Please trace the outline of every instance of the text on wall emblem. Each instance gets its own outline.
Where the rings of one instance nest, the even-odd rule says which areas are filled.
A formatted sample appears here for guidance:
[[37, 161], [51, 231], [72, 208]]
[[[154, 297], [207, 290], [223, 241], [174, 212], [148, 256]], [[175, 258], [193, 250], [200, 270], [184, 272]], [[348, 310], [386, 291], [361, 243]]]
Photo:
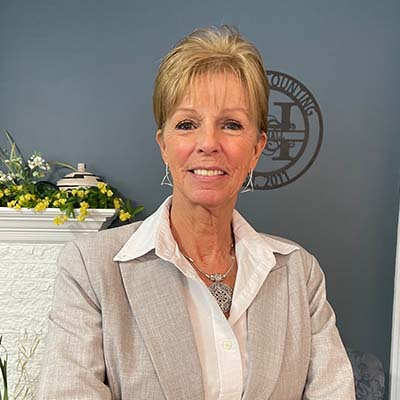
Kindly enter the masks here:
[[321, 147], [323, 132], [323, 122], [320, 108], [314, 96], [303, 84], [288, 74], [275, 71], [268, 71], [267, 75], [270, 83], [270, 105], [268, 119], [268, 141], [254, 173], [254, 189], [259, 190], [266, 190], [275, 189], [286, 185], [296, 180], [307, 171], [315, 160]]

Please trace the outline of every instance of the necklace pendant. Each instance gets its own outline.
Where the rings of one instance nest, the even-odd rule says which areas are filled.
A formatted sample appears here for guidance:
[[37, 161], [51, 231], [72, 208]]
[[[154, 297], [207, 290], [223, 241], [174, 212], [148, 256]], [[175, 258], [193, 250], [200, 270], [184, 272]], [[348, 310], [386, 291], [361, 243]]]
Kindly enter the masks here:
[[232, 298], [233, 290], [227, 285], [218, 281], [218, 282], [213, 283], [208, 287], [211, 293], [214, 297], [223, 313], [230, 311], [232, 300]]
[[224, 279], [222, 275], [218, 273], [214, 274], [211, 274], [210, 276], [210, 280], [214, 282], [220, 282]]

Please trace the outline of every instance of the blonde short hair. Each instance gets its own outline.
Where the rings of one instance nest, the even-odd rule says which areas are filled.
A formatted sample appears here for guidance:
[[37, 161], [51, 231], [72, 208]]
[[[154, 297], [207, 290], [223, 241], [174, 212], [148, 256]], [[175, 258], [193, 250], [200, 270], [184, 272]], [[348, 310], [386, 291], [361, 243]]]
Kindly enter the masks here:
[[261, 56], [255, 46], [241, 36], [237, 29], [224, 25], [222, 26], [196, 30], [180, 41], [163, 59], [160, 65], [156, 79], [153, 95], [153, 112], [158, 129], [163, 130], [166, 121], [172, 114], [181, 101], [187, 89], [198, 76], [211, 73], [233, 73], [243, 84], [248, 96], [250, 107], [260, 133], [267, 132], [267, 123], [269, 88], [268, 81]]

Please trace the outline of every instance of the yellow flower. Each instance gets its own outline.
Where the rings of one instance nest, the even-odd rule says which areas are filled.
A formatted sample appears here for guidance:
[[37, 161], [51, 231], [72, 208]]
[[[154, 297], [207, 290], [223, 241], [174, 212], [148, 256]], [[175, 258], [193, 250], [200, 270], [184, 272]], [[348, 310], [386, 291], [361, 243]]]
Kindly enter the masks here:
[[62, 206], [63, 205], [65, 204], [67, 200], [65, 198], [61, 198], [60, 200], [59, 198], [59, 202]]
[[60, 199], [61, 195], [60, 191], [59, 193], [56, 194], [56, 196], [59, 200]]
[[0, 191], [0, 197], [1, 199], [4, 195], [4, 193], [1, 189]]
[[53, 203], [53, 204], [55, 207], [59, 207], [60, 203], [59, 204], [59, 200], [55, 200]]
[[35, 211], [38, 212], [44, 211], [47, 207], [44, 206], [43, 202], [39, 202], [39, 204], [38, 202], [34, 208]]
[[85, 197], [85, 194], [83, 190], [79, 190], [77, 193], [78, 197], [82, 198]]
[[107, 191], [107, 196], [110, 197], [113, 195], [113, 192], [110, 190]]
[[25, 196], [25, 200], [28, 201], [32, 198], [31, 194], [27, 193]]
[[17, 204], [13, 206], [14, 209], [19, 210], [21, 209], [21, 205], [19, 204]]
[[29, 197], [27, 198], [28, 195], [21, 195], [18, 199], [18, 204], [20, 204], [21, 206], [25, 205], [23, 204], [29, 200]]
[[6, 196], [10, 195], [11, 192], [7, 187], [4, 191], [5, 195], [8, 195]]
[[131, 218], [131, 214], [128, 212], [124, 212], [122, 209], [119, 213], [119, 218], [121, 221], [125, 221]]
[[88, 213], [87, 209], [89, 208], [89, 204], [86, 202], [84, 201], [80, 203], [80, 213], [77, 218], [78, 221], [84, 221], [88, 214]]
[[40, 212], [41, 212], [47, 209], [49, 205], [49, 201], [45, 199], [37, 203], [35, 207], [34, 208], [35, 211]]
[[61, 225], [65, 223], [68, 219], [68, 216], [64, 214], [63, 214], [56, 216], [53, 220], [53, 222], [57, 225]]
[[98, 189], [102, 192], [101, 193], [105, 194], [107, 191], [107, 184], [103, 182], [101, 182], [97, 184]]
[[82, 213], [78, 215], [77, 218], [78, 221], [84, 221], [87, 215], [88, 214], [84, 214]]
[[115, 198], [114, 201], [114, 208], [118, 209], [121, 208], [121, 203], [119, 198]]
[[16, 205], [16, 200], [13, 200], [7, 203], [7, 207], [11, 208], [14, 207], [15, 203]]
[[76, 189], [72, 189], [72, 195], [75, 196], [76, 195], [78, 191]]
[[87, 202], [83, 201], [84, 202], [80, 202], [80, 205], [81, 209], [87, 209], [89, 208], [89, 204]]

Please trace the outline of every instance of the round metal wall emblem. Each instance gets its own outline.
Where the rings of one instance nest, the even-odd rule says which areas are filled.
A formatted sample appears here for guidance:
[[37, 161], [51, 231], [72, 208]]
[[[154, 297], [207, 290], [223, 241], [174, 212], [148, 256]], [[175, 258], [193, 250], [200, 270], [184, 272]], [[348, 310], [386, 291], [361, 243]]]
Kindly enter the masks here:
[[320, 108], [314, 96], [303, 84], [288, 74], [275, 71], [267, 71], [270, 87], [270, 105], [268, 119], [269, 124], [267, 136], [268, 142], [259, 160], [257, 168], [254, 172], [254, 189], [259, 190], [266, 190], [275, 189], [287, 185], [302, 176], [310, 167], [317, 157], [321, 146], [323, 134], [323, 122]]

